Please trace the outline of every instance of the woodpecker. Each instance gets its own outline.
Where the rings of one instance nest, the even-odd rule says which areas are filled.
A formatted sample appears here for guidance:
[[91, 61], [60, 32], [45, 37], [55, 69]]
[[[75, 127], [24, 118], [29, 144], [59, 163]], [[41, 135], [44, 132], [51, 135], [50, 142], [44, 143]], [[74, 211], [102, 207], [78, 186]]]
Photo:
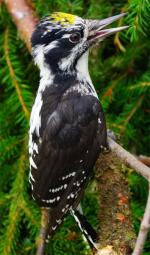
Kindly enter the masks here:
[[110, 35], [126, 28], [126, 26], [106, 29], [105, 27], [115, 21], [123, 17], [124, 13], [101, 20], [93, 20], [83, 19], [77, 16], [60, 12], [55, 12], [41, 20], [33, 32], [31, 40], [33, 57], [40, 70], [40, 83], [32, 110], [30, 119], [29, 142], [29, 150], [30, 172], [29, 180], [31, 185], [33, 197], [41, 207], [45, 207], [50, 209], [50, 220], [48, 234], [51, 237], [69, 211], [74, 217], [89, 243], [94, 246], [97, 238], [96, 232], [90, 225], [79, 208], [79, 204], [84, 190], [93, 175], [93, 168], [100, 152], [107, 148], [107, 137], [106, 124], [104, 114], [96, 92], [91, 80], [88, 69], [88, 59], [89, 49], [98, 42], [100, 42]]

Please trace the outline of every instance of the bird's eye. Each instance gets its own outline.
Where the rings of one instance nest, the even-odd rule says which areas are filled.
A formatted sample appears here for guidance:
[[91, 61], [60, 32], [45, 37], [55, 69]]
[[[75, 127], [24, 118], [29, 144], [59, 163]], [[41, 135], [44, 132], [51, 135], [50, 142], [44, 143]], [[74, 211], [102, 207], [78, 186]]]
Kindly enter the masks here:
[[69, 40], [70, 42], [74, 43], [78, 43], [80, 40], [81, 36], [79, 32], [77, 32], [72, 34], [71, 33]]

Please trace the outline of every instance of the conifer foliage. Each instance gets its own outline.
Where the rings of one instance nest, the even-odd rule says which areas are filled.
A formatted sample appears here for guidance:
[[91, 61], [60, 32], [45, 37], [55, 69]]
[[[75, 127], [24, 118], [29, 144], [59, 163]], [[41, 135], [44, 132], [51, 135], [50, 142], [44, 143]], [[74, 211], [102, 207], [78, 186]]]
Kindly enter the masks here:
[[[40, 17], [44, 16], [54, 11], [60, 11], [72, 13], [87, 18], [96, 18], [100, 19], [123, 12], [128, 12], [128, 15], [122, 20], [118, 22], [118, 26], [122, 24], [129, 25], [129, 29], [118, 34], [102, 43], [99, 48], [92, 50], [90, 57], [90, 72], [106, 114], [108, 124], [110, 128], [120, 135], [121, 141], [126, 148], [136, 154], [148, 155], [148, 146], [150, 143], [149, 117], [148, 119], [150, 96], [150, 33], [149, 29], [150, 25], [150, 0], [136, 0], [124, 1], [101, 0], [97, 1], [93, 0], [74, 0], [70, 1], [58, 0], [54, 1], [50, 0], [33, 0], [33, 6]], [[5, 255], [20, 255], [35, 254], [35, 239], [38, 234], [40, 218], [39, 208], [32, 200], [30, 194], [30, 188], [28, 182], [28, 173], [29, 169], [28, 158], [28, 138], [29, 118], [31, 109], [39, 81], [38, 69], [33, 65], [32, 60], [23, 43], [19, 38], [18, 33], [4, 5], [0, 2], [0, 119], [0, 254]], [[72, 237], [73, 241], [68, 242], [70, 232], [76, 232], [76, 227], [72, 219], [69, 216], [53, 239], [48, 248], [47, 254], [63, 255], [88, 254], [88, 250], [84, 245], [79, 235]], [[129, 178], [133, 194], [132, 206], [133, 210], [133, 220], [136, 230], [138, 229], [139, 220], [142, 215], [146, 196], [145, 181], [133, 173]], [[84, 200], [85, 210], [93, 224], [96, 224], [96, 219], [93, 215], [96, 208], [95, 198], [91, 195]], [[145, 255], [150, 249], [150, 244], [148, 241], [145, 246]]]

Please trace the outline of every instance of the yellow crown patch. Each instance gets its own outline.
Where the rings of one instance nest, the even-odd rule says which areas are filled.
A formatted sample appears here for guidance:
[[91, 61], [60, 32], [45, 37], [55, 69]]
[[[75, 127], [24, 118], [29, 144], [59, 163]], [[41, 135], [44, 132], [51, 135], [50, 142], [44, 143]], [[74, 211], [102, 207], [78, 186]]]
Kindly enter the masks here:
[[71, 14], [60, 12], [56, 12], [54, 13], [49, 17], [51, 18], [55, 21], [53, 22], [60, 22], [61, 25], [65, 25], [66, 23], [71, 25], [74, 24], [77, 16]]

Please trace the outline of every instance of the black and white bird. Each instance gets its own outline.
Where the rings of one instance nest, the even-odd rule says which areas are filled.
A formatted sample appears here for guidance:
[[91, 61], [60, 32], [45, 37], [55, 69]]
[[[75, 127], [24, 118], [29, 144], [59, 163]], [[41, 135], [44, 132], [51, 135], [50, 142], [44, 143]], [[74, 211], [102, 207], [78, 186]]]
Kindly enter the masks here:
[[107, 136], [105, 119], [103, 111], [96, 92], [91, 80], [88, 69], [88, 57], [89, 49], [95, 44], [103, 40], [110, 35], [126, 28], [126, 26], [106, 29], [106, 26], [124, 16], [125, 14], [118, 15], [102, 20], [87, 20], [67, 13], [56, 12], [40, 21], [32, 35], [31, 41], [33, 57], [40, 70], [40, 82], [35, 101], [31, 112], [29, 136], [30, 174], [30, 180], [33, 197], [41, 207], [50, 208], [50, 215], [49, 235], [51, 236], [60, 224], [65, 215], [69, 212], [74, 216], [80, 227], [83, 233], [91, 245], [95, 246], [96, 238], [96, 233], [87, 221], [79, 208], [79, 203], [84, 190], [93, 175], [93, 167], [101, 151], [107, 147]]

